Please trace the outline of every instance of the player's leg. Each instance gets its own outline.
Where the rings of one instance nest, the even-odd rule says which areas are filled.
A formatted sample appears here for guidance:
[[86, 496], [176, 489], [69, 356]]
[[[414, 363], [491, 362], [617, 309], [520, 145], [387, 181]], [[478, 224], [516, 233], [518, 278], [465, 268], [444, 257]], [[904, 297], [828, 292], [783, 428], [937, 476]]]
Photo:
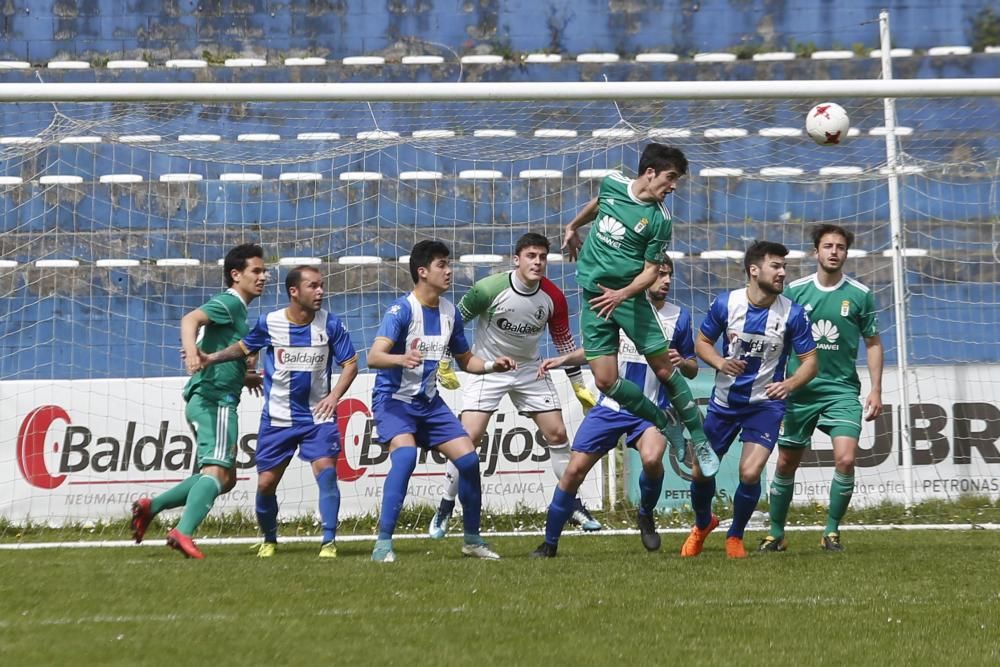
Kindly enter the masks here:
[[845, 514], [852, 498], [855, 481], [855, 462], [861, 430], [862, 411], [860, 402], [851, 396], [837, 401], [830, 405], [821, 420], [821, 428], [830, 435], [833, 444], [835, 469], [831, 484], [828, 516], [821, 545], [825, 550], [838, 552], [843, 550], [840, 538], [840, 522]]
[[257, 556], [264, 558], [274, 556], [277, 542], [278, 519], [279, 505], [277, 495], [277, 487], [293, 455], [302, 434], [301, 430], [295, 427], [275, 427], [268, 425], [262, 425], [258, 434], [255, 457], [258, 476], [255, 500], [255, 514], [264, 539], [263, 543], [257, 546]]
[[373, 402], [372, 411], [376, 429], [383, 442], [388, 444], [390, 469], [384, 481], [378, 535], [371, 559], [377, 562], [395, 562], [392, 538], [405, 498], [408, 483], [417, 462], [417, 441], [415, 436], [420, 415], [415, 405], [389, 398], [378, 397]]
[[323, 532], [322, 544], [320, 554], [321, 558], [332, 558], [337, 556], [335, 543], [341, 499], [337, 478], [336, 461], [340, 453], [340, 435], [336, 422], [326, 422], [308, 427], [299, 445], [299, 457], [303, 460], [309, 462], [318, 487], [318, 506]]
[[[529, 413], [540, 430], [547, 445], [552, 471], [557, 481], [561, 480], [568, 466], [570, 458], [570, 443], [561, 410], [556, 410]], [[577, 498], [574, 511], [570, 518], [570, 522], [588, 532], [600, 531], [604, 527], [590, 513], [579, 498]], [[519, 407], [519, 411], [526, 412]], [[555, 394], [553, 385], [553, 396]]]
[[795, 475], [805, 450], [810, 446], [812, 435], [819, 417], [823, 410], [823, 405], [814, 401], [798, 403], [790, 399], [786, 405], [786, 411], [782, 422], [778, 443], [779, 449], [775, 472], [770, 484], [769, 497], [769, 533], [761, 541], [757, 551], [766, 552], [784, 551], [787, 547], [785, 536], [785, 526], [789, 509], [794, 493], [794, 485]]
[[637, 523], [643, 545], [648, 551], [654, 551], [659, 549], [661, 541], [655, 527], [655, 508], [661, 496], [664, 476], [663, 459], [667, 444], [664, 434], [651, 424], [645, 423], [645, 427], [635, 444], [642, 463], [642, 470], [639, 476], [640, 505], [637, 511]]
[[[715, 477], [703, 475], [697, 457], [692, 461], [692, 480], [690, 486], [691, 505], [695, 516], [695, 524], [682, 546], [681, 557], [694, 557], [701, 553], [708, 535], [719, 525], [719, 520], [712, 510], [712, 505], [717, 490]], [[720, 459], [725, 455], [739, 431], [739, 424], [733, 412], [711, 403], [705, 421], [705, 431], [708, 439], [715, 452]]]
[[[453, 462], [449, 460], [446, 464], [445, 488], [439, 505], [431, 521], [428, 531], [429, 536], [434, 539], [441, 539], [446, 535], [449, 522], [453, 514], [459, 490], [459, 473]], [[461, 413], [460, 420], [463, 427], [473, 443], [478, 443], [485, 433], [492, 415], [492, 411], [465, 410]], [[479, 393], [475, 388], [471, 388], [472, 394], [477, 397]]]

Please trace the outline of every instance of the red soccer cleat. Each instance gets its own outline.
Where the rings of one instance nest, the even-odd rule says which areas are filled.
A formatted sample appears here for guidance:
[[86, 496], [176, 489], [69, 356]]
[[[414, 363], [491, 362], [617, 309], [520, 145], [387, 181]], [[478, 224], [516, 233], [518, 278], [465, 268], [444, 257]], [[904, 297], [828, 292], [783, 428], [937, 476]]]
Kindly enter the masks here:
[[175, 528], [167, 534], [167, 546], [179, 551], [187, 557], [200, 560], [205, 558], [204, 554], [198, 549], [191, 537], [183, 534]]
[[148, 528], [155, 516], [151, 509], [151, 498], [141, 498], [132, 504], [131, 510], [132, 516], [131, 523], [132, 535], [136, 544], [141, 543]]

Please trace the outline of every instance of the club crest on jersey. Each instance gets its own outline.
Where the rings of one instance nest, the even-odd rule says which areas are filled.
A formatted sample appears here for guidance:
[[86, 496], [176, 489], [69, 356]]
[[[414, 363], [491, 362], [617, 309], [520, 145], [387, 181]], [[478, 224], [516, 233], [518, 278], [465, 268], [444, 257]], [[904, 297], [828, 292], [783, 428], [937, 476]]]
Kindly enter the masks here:
[[543, 306], [539, 306], [535, 312], [535, 318], [540, 321], [544, 319], [545, 313], [545, 309]]
[[841, 317], [848, 317], [850, 309], [850, 304], [849, 300], [843, 300], [841, 304], [840, 313]]
[[641, 233], [644, 228], [649, 224], [647, 218], [643, 217], [639, 221], [633, 228], [634, 233]]

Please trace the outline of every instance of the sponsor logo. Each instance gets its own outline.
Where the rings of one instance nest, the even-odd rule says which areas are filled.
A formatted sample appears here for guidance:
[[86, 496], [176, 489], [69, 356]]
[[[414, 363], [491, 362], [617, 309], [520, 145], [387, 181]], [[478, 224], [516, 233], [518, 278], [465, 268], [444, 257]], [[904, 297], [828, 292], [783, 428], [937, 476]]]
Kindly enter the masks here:
[[506, 318], [498, 318], [495, 322], [498, 329], [513, 334], [527, 336], [538, 334], [543, 328], [540, 326], [525, 322], [520, 323], [516, 323]]
[[422, 338], [414, 338], [410, 343], [410, 348], [420, 351], [423, 355], [425, 360], [438, 360], [442, 359], [447, 348], [447, 340], [442, 336], [426, 336]]
[[777, 342], [765, 335], [744, 333], [730, 332], [729, 337], [730, 343], [729, 348], [731, 357], [736, 358], [764, 358], [768, 352], [776, 352], [779, 347]]
[[599, 222], [597, 228], [597, 238], [602, 242], [611, 247], [616, 249], [620, 248], [622, 239], [624, 238], [626, 231], [624, 225], [615, 219], [609, 216], [604, 216]]
[[329, 350], [325, 347], [275, 347], [275, 370], [288, 371], [312, 372], [325, 370]]
[[811, 325], [811, 334], [813, 339], [817, 344], [818, 348], [826, 350], [839, 350], [839, 345], [835, 343], [839, 338], [839, 332], [837, 326], [828, 320], [819, 320]]

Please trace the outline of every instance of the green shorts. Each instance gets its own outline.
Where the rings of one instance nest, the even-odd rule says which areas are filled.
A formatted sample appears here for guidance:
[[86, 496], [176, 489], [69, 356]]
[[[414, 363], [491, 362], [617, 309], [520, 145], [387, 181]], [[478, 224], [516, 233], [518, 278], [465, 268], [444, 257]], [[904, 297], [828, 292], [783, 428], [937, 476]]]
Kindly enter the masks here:
[[209, 465], [215, 465], [227, 468], [234, 468], [238, 435], [237, 402], [220, 402], [207, 399], [196, 393], [191, 395], [186, 405], [185, 416], [196, 438], [197, 450], [197, 464], [199, 469]]
[[824, 400], [804, 402], [788, 401], [778, 441], [780, 447], [805, 448], [810, 446], [813, 433], [817, 427], [832, 438], [839, 437], [848, 437], [858, 440], [861, 433], [862, 407], [858, 396], [835, 396]]
[[617, 354], [620, 346], [620, 329], [635, 343], [638, 354], [647, 355], [666, 350], [669, 345], [653, 307], [647, 299], [645, 293], [630, 298], [621, 303], [607, 320], [600, 317], [589, 307], [589, 300], [600, 294], [582, 290], [581, 317], [581, 329], [584, 349], [588, 360], [607, 355]]

